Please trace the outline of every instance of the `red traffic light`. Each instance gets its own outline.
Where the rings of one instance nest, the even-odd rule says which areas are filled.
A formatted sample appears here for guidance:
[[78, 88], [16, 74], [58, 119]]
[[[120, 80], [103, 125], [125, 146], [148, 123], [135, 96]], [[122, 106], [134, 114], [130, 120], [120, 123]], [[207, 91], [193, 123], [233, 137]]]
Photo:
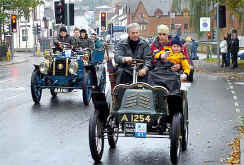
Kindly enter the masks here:
[[17, 27], [16, 22], [17, 24], [16, 19], [17, 18], [16, 15], [11, 15], [11, 26], [12, 32], [16, 32], [17, 31]]
[[211, 35], [212, 37], [211, 32], [208, 32], [207, 34], [207, 38], [210, 39], [211, 39]]

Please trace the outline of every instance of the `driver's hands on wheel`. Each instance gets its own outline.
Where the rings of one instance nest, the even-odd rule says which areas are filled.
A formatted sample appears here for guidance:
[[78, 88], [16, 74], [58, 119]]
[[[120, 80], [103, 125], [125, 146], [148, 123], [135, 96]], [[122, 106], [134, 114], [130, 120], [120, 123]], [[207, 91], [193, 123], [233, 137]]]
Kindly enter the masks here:
[[175, 64], [175, 65], [171, 67], [171, 70], [174, 72], [176, 72], [180, 70], [181, 69], [181, 65], [179, 64]]
[[124, 57], [123, 60], [124, 63], [131, 64], [133, 60], [133, 58], [131, 57]]
[[147, 73], [147, 70], [148, 69], [144, 68], [140, 70], [139, 71], [138, 73], [140, 77], [144, 77]]

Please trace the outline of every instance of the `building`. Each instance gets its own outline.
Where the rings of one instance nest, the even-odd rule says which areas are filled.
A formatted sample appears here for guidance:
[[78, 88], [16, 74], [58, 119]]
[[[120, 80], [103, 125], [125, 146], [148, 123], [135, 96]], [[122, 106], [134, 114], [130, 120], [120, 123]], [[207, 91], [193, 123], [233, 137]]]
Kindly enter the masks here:
[[135, 22], [139, 24], [140, 25], [140, 29], [142, 36], [152, 36], [156, 34], [157, 28], [158, 25], [163, 24], [167, 25], [170, 29], [171, 33], [174, 34], [178, 32], [184, 33], [188, 33], [191, 32], [190, 25], [189, 27], [190, 22], [190, 18], [188, 9], [181, 10], [183, 11], [179, 13], [178, 13], [172, 9], [171, 10], [172, 1], [164, 0], [136, 0], [134, 1], [128, 1], [126, 2], [127, 14], [127, 24], [133, 23]]

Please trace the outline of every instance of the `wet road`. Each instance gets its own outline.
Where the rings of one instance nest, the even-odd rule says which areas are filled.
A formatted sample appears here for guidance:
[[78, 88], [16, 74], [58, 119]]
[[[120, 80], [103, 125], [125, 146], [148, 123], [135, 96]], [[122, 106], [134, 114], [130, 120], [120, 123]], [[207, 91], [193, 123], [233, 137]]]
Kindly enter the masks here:
[[[40, 105], [35, 105], [32, 100], [30, 89], [30, 81], [33, 64], [39, 62], [39, 58], [33, 57], [26, 63], [5, 66], [1, 66], [0, 71], [0, 163], [6, 165], [24, 165], [28, 164], [43, 165], [90, 165], [94, 164], [90, 153], [88, 141], [88, 122], [90, 114], [93, 112], [93, 105], [84, 106], [82, 100], [82, 93], [78, 90], [74, 92], [63, 94], [59, 94], [57, 98], [52, 99], [48, 90], [43, 90], [43, 93]], [[182, 156], [180, 164], [185, 165], [217, 165], [221, 164], [220, 159], [228, 154], [232, 149], [226, 144], [238, 133], [232, 128], [239, 123], [239, 114], [235, 110], [233, 97], [231, 93], [228, 89], [228, 82], [224, 79], [213, 75], [201, 74], [196, 74], [196, 80], [192, 86], [188, 93], [189, 109], [189, 143], [188, 150]], [[105, 165], [156, 165], [161, 164], [166, 165], [170, 165], [169, 148], [169, 139], [148, 139], [120, 138], [116, 149], [111, 150], [106, 140], [103, 158], [100, 164]]]

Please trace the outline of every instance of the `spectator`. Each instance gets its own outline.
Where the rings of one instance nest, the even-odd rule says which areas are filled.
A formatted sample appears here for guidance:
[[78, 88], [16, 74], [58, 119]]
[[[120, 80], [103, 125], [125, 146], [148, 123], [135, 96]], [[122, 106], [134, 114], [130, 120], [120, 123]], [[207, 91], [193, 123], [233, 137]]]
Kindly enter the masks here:
[[226, 58], [227, 52], [227, 35], [225, 35], [224, 38], [220, 43], [220, 50], [222, 57], [222, 61], [221, 68], [226, 67], [227, 67], [227, 62]]
[[232, 69], [237, 68], [238, 66], [238, 59], [237, 61], [238, 57], [237, 54], [239, 50], [239, 40], [237, 36], [237, 32], [238, 31], [234, 30], [232, 32], [231, 38], [230, 49], [232, 61]]

